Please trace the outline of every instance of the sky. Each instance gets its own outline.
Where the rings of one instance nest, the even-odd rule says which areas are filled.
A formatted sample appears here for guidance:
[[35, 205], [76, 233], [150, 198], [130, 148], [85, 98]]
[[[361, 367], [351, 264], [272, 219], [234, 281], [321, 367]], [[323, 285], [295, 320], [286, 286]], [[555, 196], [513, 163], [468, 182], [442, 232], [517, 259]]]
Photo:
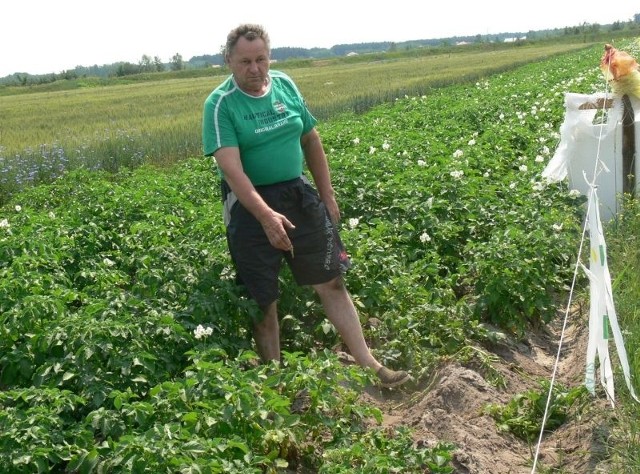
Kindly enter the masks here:
[[34, 74], [57, 73], [80, 66], [102, 65], [125, 61], [137, 64], [144, 54], [168, 62], [178, 52], [186, 62], [193, 56], [219, 53], [229, 30], [242, 23], [261, 23], [270, 34], [272, 47], [328, 48], [337, 44], [391, 41], [396, 42], [457, 36], [529, 31], [597, 23], [602, 25], [632, 19], [640, 10], [631, 0], [610, 0], [604, 3], [572, 0], [531, 0], [506, 2], [502, 0], [448, 0], [432, 2], [416, 0], [372, 1], [324, 0], [305, 3], [293, 0], [254, 1], [186, 0], [169, 1], [149, 0], [112, 0], [98, 2], [94, 0], [29, 0], [25, 1], [5, 1], [0, 8], [0, 77], [19, 72]]

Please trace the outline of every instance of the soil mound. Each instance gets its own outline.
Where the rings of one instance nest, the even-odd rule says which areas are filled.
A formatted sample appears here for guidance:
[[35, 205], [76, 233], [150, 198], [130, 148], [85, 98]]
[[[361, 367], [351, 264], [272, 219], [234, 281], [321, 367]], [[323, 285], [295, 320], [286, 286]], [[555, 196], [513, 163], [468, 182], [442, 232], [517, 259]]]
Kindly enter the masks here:
[[[428, 385], [413, 392], [407, 390], [387, 391], [371, 388], [363, 395], [369, 403], [376, 404], [384, 414], [384, 424], [389, 427], [408, 426], [414, 431], [416, 444], [430, 446], [441, 440], [456, 445], [453, 465], [456, 473], [485, 474], [518, 474], [531, 473], [537, 446], [537, 439], [531, 444], [508, 432], [500, 431], [494, 419], [483, 411], [487, 404], [506, 404], [514, 396], [532, 389], [541, 391], [541, 380], [551, 381], [553, 370], [558, 353], [565, 313], [558, 315], [557, 322], [533, 332], [523, 341], [516, 342], [505, 337], [491, 348], [480, 348], [495, 357], [492, 365], [502, 376], [503, 384], [497, 385], [481, 368], [450, 363], [439, 368]], [[607, 400], [594, 397], [588, 407], [556, 430], [545, 434], [540, 448], [536, 471], [582, 473], [608, 472], [602, 461], [605, 454]], [[583, 384], [588, 333], [588, 314], [578, 308], [568, 316], [555, 381], [571, 388]]]

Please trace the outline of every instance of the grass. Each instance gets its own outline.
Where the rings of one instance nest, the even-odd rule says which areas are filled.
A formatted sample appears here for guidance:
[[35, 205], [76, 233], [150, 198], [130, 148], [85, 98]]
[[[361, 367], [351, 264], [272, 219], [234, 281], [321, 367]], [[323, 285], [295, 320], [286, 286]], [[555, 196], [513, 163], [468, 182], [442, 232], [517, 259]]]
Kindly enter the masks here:
[[296, 81], [313, 111], [319, 118], [326, 118], [345, 112], [361, 112], [382, 102], [390, 102], [399, 97], [422, 95], [434, 88], [455, 84], [472, 82], [482, 77], [512, 69], [520, 65], [546, 59], [552, 56], [584, 48], [584, 43], [559, 46], [555, 45], [534, 45], [518, 47], [475, 50], [467, 51], [463, 48], [441, 54], [431, 51], [427, 54], [387, 59], [379, 56], [371, 61], [362, 61], [354, 64], [344, 63], [321, 63], [314, 67], [287, 70]]
[[[610, 251], [610, 267], [612, 272], [614, 297], [619, 323], [624, 335], [625, 344], [636, 395], [640, 395], [640, 384], [637, 379], [640, 372], [640, 281], [637, 277], [640, 273], [640, 202], [627, 196], [624, 202], [623, 210], [605, 231], [608, 236], [608, 247]], [[617, 406], [611, 440], [611, 457], [615, 473], [625, 473], [640, 472], [640, 430], [638, 426], [638, 402], [633, 399], [626, 387], [621, 370], [616, 370], [616, 386], [622, 388], [616, 392]]]
[[[146, 75], [139, 81], [125, 83], [116, 79], [110, 87], [82, 78], [81, 84], [92, 86], [69, 90], [49, 90], [56, 85], [47, 85], [42, 88], [21, 89], [30, 93], [0, 96], [0, 204], [23, 187], [52, 181], [63, 172], [81, 167], [114, 171], [121, 167], [133, 168], [143, 163], [164, 165], [201, 154], [200, 128], [203, 101], [212, 89], [227, 76], [217, 69], [202, 77], [173, 78], [152, 81], [153, 75]], [[475, 49], [462, 48], [442, 54], [429, 50], [421, 53], [364, 56], [350, 61], [322, 61], [288, 67], [286, 62], [276, 66], [290, 74], [296, 81], [315, 115], [322, 119], [349, 112], [362, 112], [379, 103], [391, 102], [399, 97], [421, 95], [443, 86], [470, 81], [526, 63], [585, 47], [582, 43], [561, 45], [538, 45]]]

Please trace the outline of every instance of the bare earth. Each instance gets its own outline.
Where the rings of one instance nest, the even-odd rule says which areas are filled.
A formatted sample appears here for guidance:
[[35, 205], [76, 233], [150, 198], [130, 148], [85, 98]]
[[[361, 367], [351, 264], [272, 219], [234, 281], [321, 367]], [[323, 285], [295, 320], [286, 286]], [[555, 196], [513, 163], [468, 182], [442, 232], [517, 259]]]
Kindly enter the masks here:
[[[506, 388], [498, 388], [483, 377], [482, 370], [451, 363], [439, 369], [427, 387], [410, 390], [382, 390], [371, 388], [363, 395], [368, 402], [378, 406], [384, 414], [384, 424], [389, 427], [408, 426], [415, 432], [415, 440], [419, 445], [432, 446], [439, 441], [450, 442], [456, 446], [453, 464], [457, 474], [511, 474], [532, 473], [538, 437], [531, 445], [510, 433], [498, 431], [494, 418], [483, 413], [483, 408], [490, 403], [506, 403], [515, 395], [533, 389], [541, 391], [540, 380], [550, 381], [558, 350], [564, 317], [563, 311], [556, 322], [533, 333], [523, 342], [505, 341], [487, 349], [499, 359], [496, 368], [506, 379]], [[606, 398], [598, 396], [592, 399], [592, 403], [554, 432], [545, 433], [539, 452], [535, 473], [549, 472], [579, 474], [609, 472], [604, 462], [607, 433], [606, 418], [610, 405]], [[588, 309], [579, 307], [568, 316], [555, 382], [571, 388], [578, 386], [584, 382], [585, 359], [588, 336]]]

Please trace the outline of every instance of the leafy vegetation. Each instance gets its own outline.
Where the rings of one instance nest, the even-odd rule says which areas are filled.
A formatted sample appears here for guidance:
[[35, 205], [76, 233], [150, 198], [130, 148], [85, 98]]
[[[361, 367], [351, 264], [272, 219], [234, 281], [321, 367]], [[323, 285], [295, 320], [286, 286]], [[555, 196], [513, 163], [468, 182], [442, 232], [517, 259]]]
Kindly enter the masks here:
[[[103, 153], [87, 148], [100, 159], [112, 159], [118, 172], [108, 172], [102, 167], [82, 166], [11, 194], [0, 212], [0, 468], [4, 472], [277, 472], [300, 467], [319, 472], [451, 472], [452, 446], [442, 443], [430, 448], [414, 444], [409, 429], [390, 433], [380, 427], [381, 411], [359, 402], [358, 394], [373, 375], [357, 366], [344, 366], [329, 349], [339, 342], [312, 292], [282, 275], [283, 346], [287, 349], [281, 364], [259, 365], [251, 347], [246, 321], [257, 308], [237, 291], [224, 237], [215, 166], [211, 159], [185, 156], [170, 168], [118, 159], [118, 145]], [[355, 265], [346, 278], [375, 353], [387, 365], [409, 369], [420, 384], [442, 358], [471, 357], [469, 348], [490, 339], [487, 322], [519, 336], [531, 325], [550, 321], [570, 279], [581, 229], [583, 202], [563, 184], [548, 184], [539, 175], [557, 145], [565, 92], [594, 92], [602, 82], [597, 66], [602, 48], [593, 47], [473, 81], [396, 99], [361, 115], [345, 114], [319, 125], [344, 216], [341, 234]], [[139, 127], [127, 144], [146, 153], [147, 117], [130, 107], [131, 126], [120, 124], [123, 136]], [[637, 209], [631, 203], [619, 223], [619, 246], [638, 231]], [[189, 121], [155, 118], [158, 129], [184, 138]], [[34, 161], [27, 159], [11, 168], [18, 174]], [[620, 273], [636, 271], [620, 262]], [[26, 107], [33, 96], [22, 96]]]
[[[534, 442], [540, 432], [545, 413], [550, 385], [547, 380], [540, 382], [541, 390], [531, 390], [514, 396], [506, 405], [490, 404], [485, 407], [485, 411], [493, 417], [498, 424], [499, 429], [511, 432], [515, 435], [529, 442]], [[548, 414], [544, 424], [546, 431], [551, 431], [563, 425], [572, 411], [578, 409], [586, 402], [588, 393], [585, 386], [579, 386], [570, 389], [554, 383], [554, 385], [549, 402]]]
[[[638, 393], [638, 375], [640, 371], [640, 283], [636, 277], [640, 264], [640, 246], [638, 241], [640, 234], [640, 202], [636, 199], [626, 195], [621, 211], [605, 230], [608, 237], [608, 248], [611, 255], [609, 263], [613, 278], [613, 292], [619, 324], [623, 329], [628, 360], [636, 393]], [[617, 472], [631, 472], [640, 470], [640, 435], [637, 422], [638, 416], [637, 411], [638, 403], [632, 398], [627, 390], [616, 391], [617, 407], [611, 433], [611, 451], [612, 465]], [[620, 370], [616, 370], [615, 386], [624, 387], [626, 382]]]

